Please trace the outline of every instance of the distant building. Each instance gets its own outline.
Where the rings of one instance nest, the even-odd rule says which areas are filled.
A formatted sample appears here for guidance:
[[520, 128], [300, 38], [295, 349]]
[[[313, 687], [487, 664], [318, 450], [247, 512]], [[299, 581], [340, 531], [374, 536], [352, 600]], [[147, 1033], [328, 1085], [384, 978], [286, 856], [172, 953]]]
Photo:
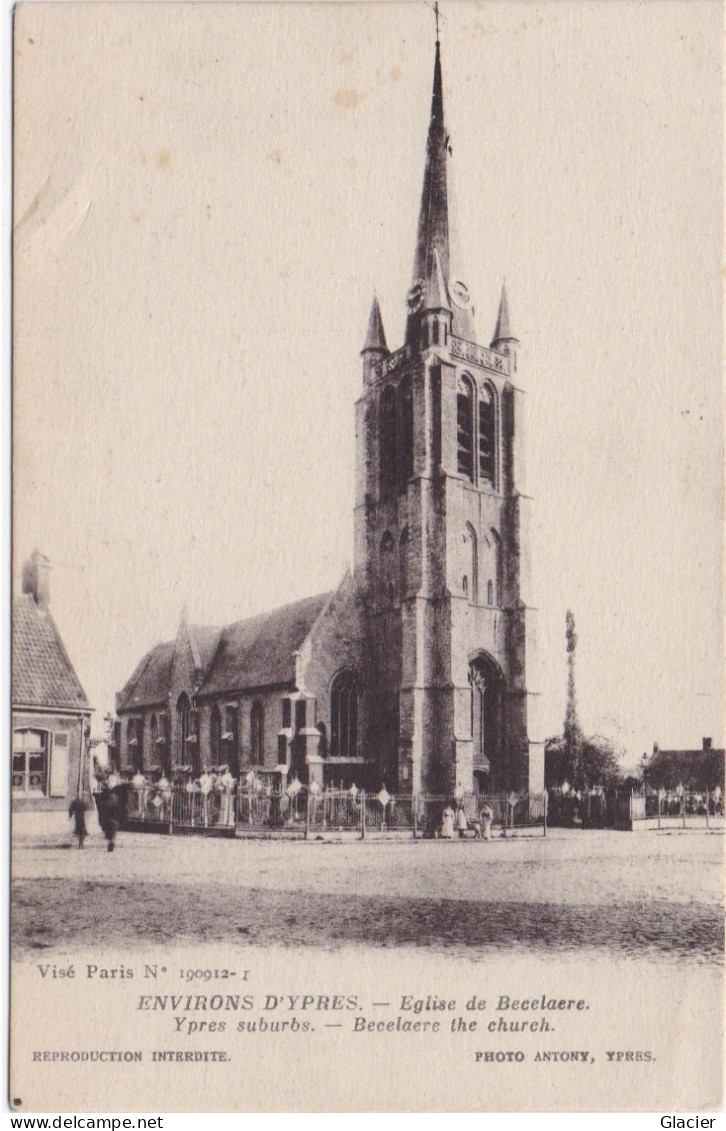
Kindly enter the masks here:
[[146, 655], [118, 697], [120, 769], [183, 778], [215, 765], [312, 782], [388, 788], [403, 793], [465, 789], [544, 788], [544, 750], [534, 722], [534, 617], [528, 578], [528, 526], [531, 501], [523, 487], [524, 400], [520, 344], [511, 324], [507, 295], [503, 288], [493, 336], [478, 337], [469, 291], [457, 273], [451, 246], [447, 179], [452, 146], [445, 124], [440, 49], [437, 41], [423, 184], [403, 345], [390, 351], [378, 302], [374, 297], [362, 355], [362, 388], [355, 407], [356, 473], [354, 569], [337, 590], [219, 630], [180, 623], [176, 641], [162, 644]]
[[83, 787], [85, 730], [90, 721], [91, 708], [66, 651], [50, 611], [49, 560], [36, 550], [23, 569], [22, 594], [13, 600], [12, 633], [12, 806], [14, 811], [33, 810], [63, 810]]
[[679, 784], [688, 790], [714, 790], [717, 786], [723, 791], [725, 783], [724, 776], [725, 752], [723, 748], [713, 748], [711, 738], [705, 737], [702, 741], [702, 748], [693, 750], [661, 749], [658, 744], [654, 744], [652, 756], [647, 766], [647, 783], [650, 788], [675, 789]]

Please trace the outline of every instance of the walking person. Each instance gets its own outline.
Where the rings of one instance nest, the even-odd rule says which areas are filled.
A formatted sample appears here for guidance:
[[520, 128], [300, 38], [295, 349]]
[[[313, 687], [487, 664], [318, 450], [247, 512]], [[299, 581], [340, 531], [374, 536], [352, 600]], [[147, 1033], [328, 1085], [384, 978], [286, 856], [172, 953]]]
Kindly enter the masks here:
[[108, 842], [107, 852], [114, 852], [116, 836], [118, 830], [120, 813], [120, 806], [118, 794], [113, 789], [108, 791], [105, 799], [104, 828], [104, 832]]
[[80, 794], [71, 802], [69, 809], [69, 818], [74, 818], [74, 834], [78, 839], [78, 847], [82, 850], [87, 835], [86, 816], [86, 812], [87, 806]]

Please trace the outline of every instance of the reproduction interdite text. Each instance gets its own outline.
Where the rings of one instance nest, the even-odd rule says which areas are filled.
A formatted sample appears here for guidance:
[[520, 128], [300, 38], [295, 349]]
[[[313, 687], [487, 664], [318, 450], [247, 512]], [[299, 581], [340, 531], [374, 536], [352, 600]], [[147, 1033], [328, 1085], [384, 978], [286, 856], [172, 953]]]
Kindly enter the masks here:
[[[257, 1034], [289, 1034], [309, 1036], [323, 1029], [341, 1029], [365, 1038], [379, 1034], [440, 1034], [441, 1038], [477, 1036], [477, 1048], [471, 1047], [470, 1058], [480, 1067], [500, 1063], [546, 1062], [591, 1065], [597, 1062], [646, 1066], [655, 1063], [655, 1057], [649, 1049], [582, 1048], [578, 1046], [578, 1019], [591, 1008], [586, 998], [560, 996], [540, 987], [522, 992], [483, 992], [474, 985], [470, 994], [455, 996], [434, 993], [402, 992], [392, 1000], [369, 1000], [357, 993], [323, 992], [275, 992], [275, 987], [253, 988], [253, 972], [249, 969], [234, 970], [224, 967], [189, 967], [147, 963], [138, 967], [122, 964], [114, 966], [37, 963], [38, 979], [71, 984], [77, 980], [126, 987], [126, 1008], [145, 1014], [152, 1013], [168, 1020], [166, 1037], [170, 1042], [182, 1039], [186, 1047], [170, 1046], [126, 1049], [37, 1049], [30, 1051], [33, 1062], [89, 1062], [132, 1064], [148, 1060], [154, 1063], [227, 1063], [234, 1058], [234, 1041], [219, 1049], [189, 1047], [199, 1035], [222, 1034], [253, 1038]], [[501, 1036], [536, 1034], [546, 1038], [541, 1047], [518, 1048], [515, 1040], [502, 1047]]]

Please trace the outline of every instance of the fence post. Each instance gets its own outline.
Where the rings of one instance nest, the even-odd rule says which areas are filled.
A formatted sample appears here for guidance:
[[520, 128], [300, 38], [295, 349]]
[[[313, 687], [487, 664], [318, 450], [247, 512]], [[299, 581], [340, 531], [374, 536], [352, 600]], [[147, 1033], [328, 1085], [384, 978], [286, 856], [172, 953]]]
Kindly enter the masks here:
[[548, 792], [545, 788], [544, 795], [544, 810], [543, 833], [545, 838], [547, 834], [547, 827], [548, 805]]
[[416, 796], [412, 794], [413, 821], [413, 839], [417, 839], [417, 811]]
[[706, 829], [709, 830], [709, 791], [707, 788], [706, 793]]
[[309, 789], [306, 793], [306, 818], [304, 838], [307, 841], [309, 837], [310, 821], [310, 792]]
[[361, 794], [362, 801], [361, 808], [361, 839], [365, 841], [365, 832], [366, 810], [366, 791], [362, 789]]
[[684, 830], [686, 827], [686, 791], [684, 790], [681, 796], [682, 814], [682, 826]]

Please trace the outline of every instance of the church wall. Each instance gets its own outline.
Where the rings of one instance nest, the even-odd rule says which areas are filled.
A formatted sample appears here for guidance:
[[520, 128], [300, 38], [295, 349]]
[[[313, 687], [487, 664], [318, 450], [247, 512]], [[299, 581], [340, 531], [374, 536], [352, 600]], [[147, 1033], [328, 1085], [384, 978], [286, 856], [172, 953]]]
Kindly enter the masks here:
[[177, 704], [182, 693], [186, 693], [190, 700], [194, 698], [195, 686], [195, 668], [187, 631], [183, 622], [179, 628], [172, 668], [169, 690], [169, 704], [171, 728], [170, 743], [172, 769], [179, 760], [179, 722], [177, 710]]
[[364, 628], [361, 601], [352, 578], [348, 574], [319, 619], [301, 650], [299, 668], [301, 680], [299, 689], [314, 701], [314, 719], [308, 718], [308, 727], [324, 722], [328, 736], [331, 729], [330, 704], [330, 691], [334, 676], [343, 669], [349, 668], [357, 675], [362, 685], [364, 674]]

